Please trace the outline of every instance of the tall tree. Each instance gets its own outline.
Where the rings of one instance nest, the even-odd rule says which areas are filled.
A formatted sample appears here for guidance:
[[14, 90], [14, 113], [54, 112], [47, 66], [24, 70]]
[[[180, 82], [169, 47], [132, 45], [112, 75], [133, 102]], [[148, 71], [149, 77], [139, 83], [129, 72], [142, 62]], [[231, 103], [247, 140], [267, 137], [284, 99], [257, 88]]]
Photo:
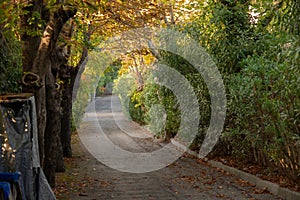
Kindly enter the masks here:
[[[129, 28], [143, 27], [147, 25], [157, 25], [160, 21], [162, 16], [161, 13], [163, 7], [155, 1], [134, 1], [130, 0], [124, 1], [90, 1], [78, 0], [68, 1], [54, 0], [50, 1], [36, 0], [20, 1], [24, 6], [23, 14], [21, 16], [21, 26], [24, 30], [21, 34], [21, 39], [23, 43], [23, 71], [24, 75], [22, 79], [23, 87], [23, 92], [34, 92], [36, 99], [40, 156], [42, 165], [49, 182], [53, 187], [55, 184], [55, 170], [63, 170], [62, 150], [65, 156], [71, 156], [71, 134], [70, 121], [72, 101], [71, 97], [73, 93], [75, 78], [81, 75], [84, 69], [84, 65], [88, 54], [88, 49], [92, 49], [94, 45], [96, 45], [100, 38], [104, 39]], [[69, 20], [74, 17], [74, 22]]]
[[22, 80], [24, 85], [23, 91], [35, 93], [36, 101], [38, 127], [39, 145], [41, 162], [49, 182], [53, 187], [55, 184], [55, 174], [58, 151], [60, 143], [60, 96], [56, 81], [58, 69], [55, 61], [52, 57], [53, 53], [56, 48], [57, 41], [64, 24], [72, 17], [76, 14], [76, 10], [74, 6], [67, 6], [59, 1], [55, 1], [53, 4], [40, 0], [34, 0], [27, 2], [24, 8], [25, 13], [22, 17], [22, 27], [26, 30], [21, 34], [21, 39], [23, 43], [23, 69], [24, 75]]

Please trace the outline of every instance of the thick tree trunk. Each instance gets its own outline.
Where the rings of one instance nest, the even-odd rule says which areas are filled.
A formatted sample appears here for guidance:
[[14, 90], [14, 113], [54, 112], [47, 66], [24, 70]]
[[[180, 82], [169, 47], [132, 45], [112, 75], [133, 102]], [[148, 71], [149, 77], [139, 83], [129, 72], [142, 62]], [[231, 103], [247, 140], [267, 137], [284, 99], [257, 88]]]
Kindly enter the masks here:
[[[23, 8], [29, 14], [22, 15], [21, 20], [22, 28], [26, 31], [21, 35], [23, 60], [22, 61], [23, 69], [23, 73], [33, 72], [33, 67], [35, 62], [35, 58], [37, 57], [39, 49], [41, 42], [41, 36], [35, 36], [27, 34], [30, 30], [36, 30], [37, 24], [28, 24], [28, 20], [33, 12], [41, 13], [42, 19], [48, 18], [45, 13], [44, 15], [43, 8], [43, 1], [35, 1]], [[23, 88], [22, 87], [23, 92], [30, 92], [35, 94], [37, 115], [38, 133], [39, 155], [41, 164], [43, 164], [44, 152], [44, 133], [46, 121], [45, 97], [44, 78], [44, 73], [40, 72], [39, 73], [35, 72], [39, 76], [39, 80], [35, 79], [38, 77], [32, 77], [33, 79], [23, 79], [28, 82], [24, 83]]]
[[[75, 67], [68, 66], [68, 59], [71, 53], [71, 45], [68, 45], [61, 49], [60, 48], [61, 53], [60, 54], [65, 56], [60, 60], [62, 60], [61, 67], [59, 73], [60, 80], [64, 81], [63, 82], [62, 87], [62, 93], [61, 106], [62, 110], [61, 117], [61, 131], [60, 135], [62, 146], [63, 156], [68, 158], [72, 157], [71, 138], [72, 130], [71, 126], [72, 122], [72, 81], [71, 82], [72, 76], [71, 77], [72, 71], [75, 71]], [[73, 35], [74, 28], [74, 24], [73, 20], [70, 20], [70, 23], [66, 24], [63, 29], [62, 33], [64, 38], [71, 40], [71, 39]]]
[[47, 119], [45, 134], [45, 150], [44, 167], [44, 171], [46, 175], [48, 181], [51, 186], [54, 187], [55, 185], [55, 176], [57, 163], [58, 149], [58, 135], [60, 132], [60, 107], [58, 106], [60, 101], [59, 93], [57, 92], [55, 84], [55, 80], [52, 74], [51, 73], [47, 73], [46, 80], [46, 88], [47, 92], [46, 96], [47, 100], [46, 102], [47, 108]]
[[[46, 79], [47, 107], [47, 124], [45, 134], [45, 155], [44, 170], [48, 180], [51, 186], [55, 187], [55, 171], [64, 171], [64, 164], [62, 148], [61, 137], [61, 99], [60, 92], [57, 88], [56, 79], [56, 75], [58, 72], [61, 65], [57, 59], [55, 59], [55, 53], [51, 53], [51, 58], [52, 64], [49, 70], [46, 75]], [[67, 14], [62, 10], [58, 13], [61, 18], [57, 18], [56, 14], [53, 15], [53, 39], [55, 42], [54, 44], [56, 45], [56, 41], [66, 21], [75, 14], [74, 12], [72, 16]], [[51, 49], [56, 50], [56, 46]]]
[[[50, 102], [52, 104], [52, 108], [55, 108], [56, 110], [54, 118], [50, 120], [55, 120], [57, 125], [56, 127], [47, 127], [47, 131], [48, 131], [53, 135], [55, 136], [57, 144], [57, 150], [56, 148], [57, 153], [56, 160], [56, 172], [64, 172], [65, 170], [65, 166], [63, 156], [63, 149], [61, 139], [61, 122], [62, 118], [61, 113], [61, 104], [62, 98], [61, 87], [58, 82], [57, 84], [58, 77], [58, 73], [60, 69], [61, 65], [61, 62], [58, 56], [57, 51], [54, 51], [51, 55], [51, 70], [52, 71], [47, 74], [51, 77], [50, 78], [46, 80], [49, 80], [51, 85], [54, 85], [54, 87], [48, 87], [47, 89], [47, 93], [52, 93], [56, 96], [55, 97], [54, 101]], [[47, 99], [48, 102], [51, 99]]]
[[[60, 160], [63, 162], [62, 153], [58, 154], [58, 152], [61, 148], [60, 137], [61, 126], [60, 121], [60, 94], [56, 87], [56, 77], [52, 75], [52, 67], [54, 63], [51, 63], [52, 52], [56, 49], [57, 40], [62, 28], [66, 21], [75, 15], [76, 10], [64, 10], [64, 6], [58, 7], [56, 11], [51, 11], [45, 8], [47, 7], [42, 3], [45, 1], [34, 0], [28, 8], [29, 13], [35, 12], [40, 13], [44, 18], [46, 25], [41, 38], [33, 37], [25, 34], [21, 37], [24, 42], [23, 51], [24, 60], [23, 61], [23, 70], [25, 74], [22, 81], [24, 85], [24, 91], [30, 91], [35, 93], [36, 101], [37, 114], [38, 132], [41, 163], [50, 184], [53, 186], [55, 185], [55, 172], [58, 163], [62, 167]], [[34, 30], [39, 26], [33, 27], [28, 24], [28, 20], [31, 16], [28, 14], [22, 21], [26, 27], [32, 28], [28, 30]], [[59, 67], [59, 63], [55, 66]]]

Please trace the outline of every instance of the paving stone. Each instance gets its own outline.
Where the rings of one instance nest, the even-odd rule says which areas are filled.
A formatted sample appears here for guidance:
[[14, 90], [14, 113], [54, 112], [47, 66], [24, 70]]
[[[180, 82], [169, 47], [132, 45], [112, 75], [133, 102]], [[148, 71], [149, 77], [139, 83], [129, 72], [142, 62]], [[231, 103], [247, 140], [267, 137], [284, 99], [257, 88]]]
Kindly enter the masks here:
[[[101, 180], [99, 184], [85, 191], [86, 196], [77, 195], [71, 198], [76, 199], [118, 199], [122, 200], [143, 199], [155, 199], [169, 200], [178, 199], [182, 200], [189, 199], [202, 200], [211, 199], [215, 200], [222, 199], [252, 200], [256, 199], [261, 200], [275, 200], [280, 198], [266, 192], [261, 194], [255, 194], [255, 187], [249, 184], [243, 185], [239, 184], [238, 177], [220, 171], [212, 167], [206, 163], [201, 162], [196, 158], [189, 156], [186, 153], [173, 163], [166, 167], [159, 170], [146, 173], [131, 173], [123, 172], [107, 167], [87, 152], [100, 152], [104, 149], [96, 145], [97, 138], [94, 134], [97, 129], [95, 122], [100, 123], [102, 128], [114, 144], [128, 151], [137, 152], [150, 152], [162, 148], [165, 144], [146, 138], [138, 138], [132, 137], [125, 133], [132, 129], [133, 134], [142, 133], [146, 130], [138, 127], [135, 123], [127, 121], [121, 113], [114, 113], [118, 117], [114, 119], [111, 113], [111, 102], [118, 104], [117, 97], [113, 96], [108, 96], [97, 98], [95, 103], [96, 113], [88, 115], [82, 125], [79, 133], [83, 144], [81, 148], [84, 153], [90, 160], [91, 166], [87, 166], [86, 171], [87, 175], [93, 169], [95, 178]], [[111, 159], [108, 151], [106, 159]], [[120, 105], [114, 105], [115, 108]], [[102, 118], [100, 116], [107, 116]], [[118, 126], [118, 122], [121, 127]]]

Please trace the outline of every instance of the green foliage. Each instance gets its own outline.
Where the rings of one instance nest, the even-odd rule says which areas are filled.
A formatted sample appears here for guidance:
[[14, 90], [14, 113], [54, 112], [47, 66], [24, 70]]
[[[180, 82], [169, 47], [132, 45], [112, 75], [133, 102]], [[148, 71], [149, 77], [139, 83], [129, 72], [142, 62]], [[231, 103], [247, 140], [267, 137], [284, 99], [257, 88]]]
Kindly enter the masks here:
[[[134, 120], [141, 123], [145, 123], [153, 133], [155, 133], [157, 137], [164, 137], [168, 139], [176, 135], [180, 126], [182, 111], [180, 110], [180, 106], [174, 93], [169, 89], [161, 85], [157, 84], [153, 75], [157, 69], [153, 69], [144, 74], [144, 78], [147, 80], [142, 91], [137, 90], [136, 82], [133, 81], [133, 75], [130, 81], [124, 81], [124, 78], [120, 78], [115, 84], [117, 90], [120, 95], [123, 106], [127, 104], [129, 111], [124, 108], [125, 112]], [[198, 97], [198, 102], [200, 106], [199, 110], [201, 110], [201, 121], [199, 129], [199, 133], [194, 145], [198, 149], [198, 141], [203, 140], [210, 120], [210, 99], [208, 90], [199, 72], [184, 59], [177, 55], [167, 52], [161, 51], [160, 56], [159, 63], [171, 67], [183, 75], [193, 88], [196, 96]], [[177, 88], [180, 90], [185, 90], [188, 88]], [[120, 93], [120, 91], [128, 91], [124, 93]], [[184, 111], [189, 113], [190, 115], [192, 111]], [[178, 87], [185, 86], [178, 84]]]
[[116, 78], [117, 80], [118, 76], [118, 72], [121, 67], [121, 65], [120, 60], [116, 60], [112, 65], [107, 67], [104, 71], [102, 75], [100, 75], [98, 84], [96, 90], [96, 96], [99, 96], [105, 92], [106, 86], [113, 83]]
[[300, 87], [299, 82], [300, 72], [299, 68], [286, 62], [278, 63], [259, 57], [261, 58], [252, 58], [246, 59], [243, 63], [247, 67], [231, 79], [229, 87], [230, 91], [229, 114], [232, 118], [224, 136], [232, 148], [232, 153], [237, 156], [244, 158], [252, 159], [261, 164], [265, 164], [271, 165], [269, 162], [276, 165], [280, 170], [296, 179], [300, 172], [299, 150], [300, 132], [299, 126], [300, 122]]
[[122, 109], [125, 115], [130, 119], [143, 123], [142, 109], [140, 104], [139, 103], [139, 94], [136, 89], [137, 88], [137, 84], [132, 74], [124, 74], [114, 81], [114, 86], [113, 93], [118, 95], [120, 98], [122, 106]]
[[250, 22], [250, 17], [248, 7], [249, 2], [241, 1], [231, 1], [209, 1], [205, 3], [199, 3], [199, 9], [201, 9], [200, 15], [190, 23], [182, 27], [182, 30], [190, 35], [202, 45], [213, 57], [220, 71], [224, 72], [225, 74], [229, 74], [241, 71], [240, 61], [244, 59], [258, 51], [257, 44], [257, 35], [255, 32], [253, 27]]
[[0, 3], [0, 7], [6, 8], [7, 10], [0, 9], [0, 93], [9, 93], [18, 92], [22, 89], [19, 84], [21, 77], [21, 67], [22, 55], [20, 43], [18, 40], [14, 31], [16, 27], [15, 20], [17, 19], [12, 15], [14, 9], [13, 5], [9, 4], [7, 0]]
[[96, 82], [92, 78], [84, 76], [82, 79], [80, 86], [78, 89], [77, 95], [72, 107], [72, 130], [75, 131], [77, 127], [75, 126], [79, 126], [84, 116], [86, 108], [93, 97], [92, 96], [93, 93], [95, 88], [91, 87], [93, 86], [93, 82]]
[[[143, 92], [143, 101], [145, 108], [146, 123], [150, 125], [150, 130], [154, 131], [157, 136], [170, 136], [174, 137], [178, 130], [180, 123], [181, 118], [180, 117], [181, 115], [178, 103], [175, 96], [172, 91], [163, 86], [151, 83], [153, 84], [147, 84], [147, 82]], [[158, 109], [153, 110], [153, 106], [156, 106], [159, 105]], [[163, 116], [162, 118], [158, 118], [158, 116]]]
[[[298, 15], [294, 8], [297, 4], [294, 0], [279, 6], [271, 1], [251, 5], [261, 14], [257, 23], [252, 23], [248, 11], [248, 6], [244, 6], [242, 1], [209, 1], [198, 6], [204, 11], [193, 21], [179, 29], [187, 33], [205, 47], [208, 52], [212, 55], [224, 78], [228, 102], [228, 110], [226, 122], [226, 130], [220, 142], [229, 153], [245, 161], [254, 162], [274, 168], [274, 166], [295, 180], [299, 179], [299, 154], [297, 150], [299, 146], [299, 42], [296, 31], [291, 31], [290, 25], [296, 23], [294, 20]], [[197, 88], [208, 99], [207, 92], [201, 88]], [[200, 146], [202, 141], [200, 136], [196, 142]], [[293, 18], [286, 10], [293, 10]]]
[[16, 39], [12, 32], [7, 31], [6, 33], [0, 33], [0, 88], [0, 93], [8, 93], [19, 92], [21, 88], [19, 83], [21, 78], [21, 58], [20, 45], [18, 41]]
[[[275, 18], [272, 12], [286, 16], [288, 14], [283, 12], [283, 8], [268, 4], [273, 10], [260, 17], [257, 23], [251, 22], [248, 8], [249, 2], [235, 1], [209, 1], [199, 6], [204, 12], [188, 24], [175, 29], [187, 33], [205, 47], [213, 57], [223, 76], [228, 94], [228, 111], [226, 123], [226, 129], [221, 140], [222, 145], [226, 146], [228, 153], [247, 162], [255, 162], [278, 170], [295, 180], [299, 179], [300, 162], [299, 157], [299, 104], [299, 76], [299, 51], [299, 39], [289, 30], [280, 33], [273, 28], [276, 27]], [[151, 82], [145, 84], [142, 97], [138, 103], [145, 106], [146, 123], [158, 134], [170, 133], [173, 137], [178, 129], [180, 121], [180, 112], [174, 94], [169, 90]], [[199, 149], [205, 135], [210, 119], [210, 97], [204, 82], [199, 74], [183, 58], [161, 51], [159, 62], [175, 69], [187, 78], [197, 94], [201, 115], [198, 135], [193, 144], [193, 148]], [[163, 105], [157, 108], [154, 114], [150, 107], [154, 105]], [[162, 123], [158, 116], [166, 117], [166, 121]], [[285, 21], [280, 21], [281, 26]], [[285, 23], [290, 24], [292, 20]]]
[[131, 119], [135, 121], [140, 124], [145, 124], [145, 115], [144, 106], [141, 101], [142, 93], [143, 92], [135, 90], [135, 92], [130, 95], [129, 98], [130, 100], [128, 106], [129, 116], [130, 114]]
[[275, 1], [267, 0], [262, 0], [257, 2], [257, 4], [254, 4], [253, 7], [263, 14], [260, 21], [258, 25], [267, 30], [271, 32], [287, 32], [291, 34], [298, 35], [300, 34], [299, 22], [300, 10], [300, 5], [299, 1], [295, 0]]
[[[205, 136], [210, 120], [210, 95], [206, 86], [205, 82], [202, 77], [200, 73], [188, 62], [182, 57], [169, 52], [161, 52], [160, 54], [161, 56], [159, 62], [168, 66], [174, 69], [182, 75], [184, 76], [191, 86], [198, 100], [200, 115], [200, 120], [199, 124], [198, 133], [195, 139], [192, 144], [193, 148], [198, 149], [202, 142]], [[144, 89], [145, 97], [145, 107], [149, 109], [151, 105], [160, 104], [163, 106], [166, 112], [165, 132], [168, 136], [169, 133], [173, 138], [177, 132], [180, 125], [181, 119], [181, 114], [182, 110], [180, 110], [177, 98], [169, 89], [157, 85], [153, 85], [151, 90], [147, 88], [147, 85]], [[186, 88], [178, 88], [178, 90], [186, 90]], [[190, 109], [188, 112], [192, 115]]]

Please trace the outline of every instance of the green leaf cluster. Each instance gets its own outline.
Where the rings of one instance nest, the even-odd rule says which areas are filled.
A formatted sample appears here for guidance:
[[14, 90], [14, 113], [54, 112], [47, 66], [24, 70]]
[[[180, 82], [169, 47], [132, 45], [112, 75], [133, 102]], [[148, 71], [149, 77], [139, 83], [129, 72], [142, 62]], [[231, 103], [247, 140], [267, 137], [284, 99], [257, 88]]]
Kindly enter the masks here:
[[12, 93], [21, 91], [20, 82], [22, 70], [21, 66], [22, 58], [21, 46], [16, 34], [16, 22], [17, 18], [14, 14], [16, 10], [15, 6], [8, 1], [1, 1], [0, 6], [2, 8], [7, 8], [5, 9], [0, 9], [0, 93]]

